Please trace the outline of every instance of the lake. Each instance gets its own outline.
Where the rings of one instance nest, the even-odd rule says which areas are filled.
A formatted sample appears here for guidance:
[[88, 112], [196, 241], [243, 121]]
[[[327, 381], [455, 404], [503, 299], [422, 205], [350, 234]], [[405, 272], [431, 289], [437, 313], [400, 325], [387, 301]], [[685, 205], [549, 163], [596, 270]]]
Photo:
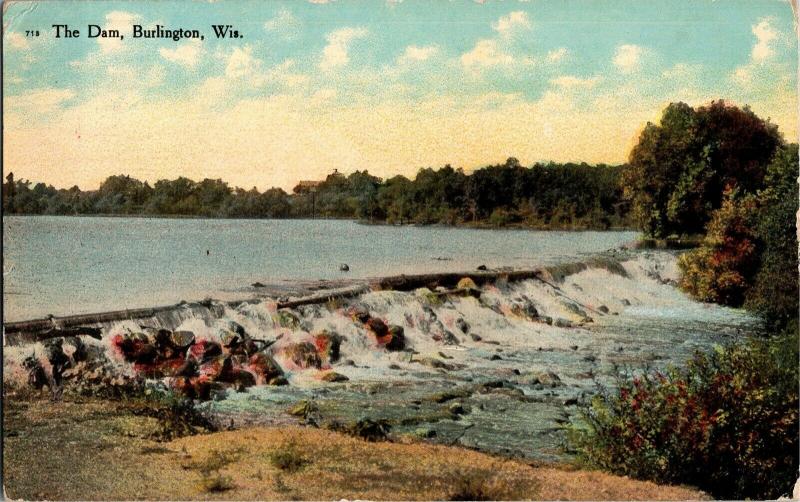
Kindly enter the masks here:
[[[469, 270], [481, 265], [523, 267], [551, 264], [575, 259], [634, 241], [638, 233], [626, 231], [593, 232], [486, 230], [444, 227], [390, 226], [365, 225], [345, 220], [250, 220], [19, 216], [3, 217], [4, 270], [3, 309], [4, 322], [54, 315], [63, 315], [152, 306], [207, 298], [228, 298], [245, 295], [250, 283], [326, 279], [355, 279], [404, 273]], [[340, 272], [339, 264], [348, 263], [351, 272]]]

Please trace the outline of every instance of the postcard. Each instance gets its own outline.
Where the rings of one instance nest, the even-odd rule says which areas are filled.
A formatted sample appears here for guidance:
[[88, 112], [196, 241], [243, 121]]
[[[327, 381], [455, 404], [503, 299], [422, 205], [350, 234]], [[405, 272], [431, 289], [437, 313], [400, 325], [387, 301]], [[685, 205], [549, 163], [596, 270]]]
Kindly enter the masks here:
[[3, 3], [3, 186], [3, 496], [15, 500], [668, 500], [800, 498], [798, 290], [798, 29], [796, 0], [372, 0], [140, 0], [11, 0]]

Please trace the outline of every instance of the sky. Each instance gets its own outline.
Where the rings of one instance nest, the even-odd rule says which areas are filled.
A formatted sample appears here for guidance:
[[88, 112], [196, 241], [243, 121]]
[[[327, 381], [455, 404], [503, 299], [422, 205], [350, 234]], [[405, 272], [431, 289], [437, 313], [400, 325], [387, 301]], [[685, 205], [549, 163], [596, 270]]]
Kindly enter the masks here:
[[[44, 1], [6, 3], [3, 21], [3, 171], [60, 187], [96, 188], [108, 175], [125, 173], [150, 182], [167, 177], [221, 178], [236, 186], [291, 189], [300, 179], [320, 179], [334, 169], [347, 173], [360, 169], [385, 178], [399, 173], [411, 177], [421, 168], [449, 164], [467, 171], [516, 156], [525, 166], [539, 161], [623, 163], [646, 122], [657, 122], [665, 105], [676, 100], [699, 106], [717, 98], [749, 107], [778, 125], [788, 141], [797, 141], [797, 40], [792, 10], [787, 0], [497, 0], [251, 1], [243, 0], [134, 2]], [[131, 24], [200, 30], [205, 40], [131, 39]], [[125, 40], [84, 37], [87, 23], [120, 30]], [[51, 24], [67, 24], [82, 31], [80, 39], [55, 39]], [[216, 39], [211, 24], [229, 24], [240, 31], [242, 39]], [[26, 30], [39, 29], [40, 37], [26, 37]]]

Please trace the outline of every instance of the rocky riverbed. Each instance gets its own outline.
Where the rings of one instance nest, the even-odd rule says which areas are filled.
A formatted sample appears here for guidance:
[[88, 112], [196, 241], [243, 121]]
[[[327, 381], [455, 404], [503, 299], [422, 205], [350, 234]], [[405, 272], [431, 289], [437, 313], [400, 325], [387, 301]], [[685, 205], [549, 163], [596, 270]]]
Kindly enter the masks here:
[[111, 396], [131, 392], [178, 394], [193, 399], [197, 408], [220, 423], [243, 425], [275, 425], [305, 423], [368, 437], [412, 435], [430, 442], [458, 445], [516, 457], [550, 460], [564, 459], [562, 426], [574, 418], [580, 404], [596, 391], [598, 385], [613, 386], [618, 373], [681, 364], [692, 352], [731, 340], [756, 327], [754, 319], [739, 311], [693, 302], [675, 288], [676, 258], [673, 253], [624, 251], [580, 264], [550, 267], [544, 277], [516, 282], [501, 280], [479, 286], [466, 277], [455, 288], [372, 291], [353, 298], [280, 310], [270, 299], [231, 307], [220, 303], [205, 311], [188, 309], [178, 316], [102, 324], [100, 340], [85, 336], [54, 339], [33, 345], [7, 348], [4, 355], [5, 385], [43, 389], [56, 395], [66, 392]]

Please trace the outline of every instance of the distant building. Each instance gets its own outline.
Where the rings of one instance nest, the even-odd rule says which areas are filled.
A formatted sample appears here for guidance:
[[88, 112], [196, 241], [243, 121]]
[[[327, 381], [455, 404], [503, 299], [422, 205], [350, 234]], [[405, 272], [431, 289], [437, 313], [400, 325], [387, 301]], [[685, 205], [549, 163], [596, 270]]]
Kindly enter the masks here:
[[293, 191], [298, 194], [303, 193], [315, 192], [319, 186], [323, 181], [309, 180], [302, 180], [294, 187]]

